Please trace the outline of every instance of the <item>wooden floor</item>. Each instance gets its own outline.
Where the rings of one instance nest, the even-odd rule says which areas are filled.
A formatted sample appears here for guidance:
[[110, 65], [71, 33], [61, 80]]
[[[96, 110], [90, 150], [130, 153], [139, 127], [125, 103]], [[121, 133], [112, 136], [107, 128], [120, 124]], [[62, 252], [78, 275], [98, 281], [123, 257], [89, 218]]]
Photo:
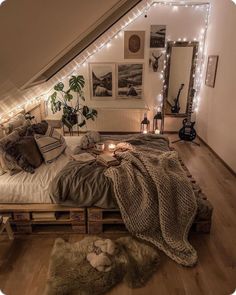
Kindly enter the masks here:
[[[212, 231], [210, 235], [194, 235], [189, 238], [198, 252], [199, 258], [198, 265], [194, 268], [186, 268], [178, 265], [163, 255], [162, 255], [162, 263], [158, 271], [149, 282], [145, 288], [134, 290], [130, 290], [123, 284], [118, 286], [109, 293], [111, 295], [139, 295], [143, 294], [154, 295], [177, 294], [182, 295], [186, 294], [191, 295], [231, 295], [236, 288], [236, 179], [208, 149], [204, 146], [199, 147], [186, 143], [179, 143], [175, 145], [185, 163], [212, 203], [214, 207], [214, 211]], [[32, 236], [18, 238], [13, 241], [9, 241], [5, 238], [0, 240], [0, 288], [6, 295], [42, 295], [44, 290], [50, 253], [56, 236]], [[64, 237], [71, 241], [77, 241], [84, 236], [73, 235]]]

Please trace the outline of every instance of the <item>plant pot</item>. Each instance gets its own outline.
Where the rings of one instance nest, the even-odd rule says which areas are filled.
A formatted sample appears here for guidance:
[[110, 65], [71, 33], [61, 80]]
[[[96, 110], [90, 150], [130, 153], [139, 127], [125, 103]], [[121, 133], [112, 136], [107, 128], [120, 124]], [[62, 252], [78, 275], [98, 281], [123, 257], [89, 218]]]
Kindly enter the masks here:
[[69, 128], [71, 128], [75, 125], [78, 124], [78, 117], [76, 113], [69, 113], [71, 114], [67, 114], [62, 116], [62, 120], [63, 124]]

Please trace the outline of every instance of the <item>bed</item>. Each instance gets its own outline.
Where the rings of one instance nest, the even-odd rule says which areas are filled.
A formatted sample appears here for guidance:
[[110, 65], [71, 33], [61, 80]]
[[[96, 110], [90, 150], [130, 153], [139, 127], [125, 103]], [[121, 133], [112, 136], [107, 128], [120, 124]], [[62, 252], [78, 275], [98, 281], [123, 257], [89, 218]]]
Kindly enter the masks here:
[[[86, 202], [88, 196], [82, 190], [80, 194], [82, 202], [78, 204], [64, 201], [60, 199], [61, 195], [60, 190], [57, 198], [53, 198], [50, 191], [51, 184], [58, 175], [71, 163], [70, 158], [72, 152], [80, 143], [82, 136], [69, 137], [65, 136], [67, 147], [65, 151], [57, 160], [50, 164], [42, 164], [33, 175], [25, 172], [21, 172], [15, 175], [11, 176], [7, 174], [0, 176], [0, 214], [10, 217], [12, 226], [17, 233], [36, 233], [61, 232], [88, 233], [95, 234], [102, 233], [109, 229], [108, 232], [113, 232], [113, 225], [120, 231], [120, 228], [126, 230], [120, 210], [113, 198], [111, 194], [98, 195], [95, 203], [92, 198], [90, 203]], [[181, 165], [190, 181], [198, 202], [198, 211], [193, 226], [194, 231], [207, 233], [210, 232], [212, 211], [212, 207], [181, 160]], [[133, 137], [133, 135], [128, 135], [116, 136], [112, 135], [103, 137], [102, 141], [126, 141]], [[160, 140], [158, 148], [165, 152], [171, 151], [166, 141]], [[59, 184], [59, 187], [63, 185]]]

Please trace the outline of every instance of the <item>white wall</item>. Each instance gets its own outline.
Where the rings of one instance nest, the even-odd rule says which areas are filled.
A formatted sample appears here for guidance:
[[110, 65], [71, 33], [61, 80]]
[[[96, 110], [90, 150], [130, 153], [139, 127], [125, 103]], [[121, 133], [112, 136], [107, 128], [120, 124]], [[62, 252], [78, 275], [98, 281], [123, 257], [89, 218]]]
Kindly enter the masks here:
[[219, 55], [219, 62], [215, 88], [211, 88], [203, 85], [199, 109], [197, 116], [197, 130], [199, 135], [236, 173], [236, 93], [236, 35], [235, 31], [236, 27], [236, 5], [230, 0], [212, 0], [212, 8], [207, 43], [208, 47], [207, 51], [207, 55]]
[[[135, 20], [135, 22], [129, 25], [125, 30], [145, 30], [146, 34], [145, 41], [145, 58], [140, 60], [124, 59], [124, 37], [123, 35], [117, 39], [113, 39], [109, 48], [105, 48], [90, 58], [89, 62], [110, 62], [114, 63], [125, 62], [140, 62], [144, 63], [144, 98], [142, 101], [134, 99], [124, 100], [116, 99], [110, 102], [98, 101], [94, 101], [90, 100], [89, 77], [89, 66], [82, 67], [78, 73], [85, 75], [86, 81], [85, 95], [88, 104], [98, 109], [98, 119], [94, 122], [88, 122], [88, 128], [96, 129], [100, 131], [140, 131], [140, 123], [147, 108], [150, 110], [148, 114], [150, 121], [152, 121], [154, 109], [157, 105], [162, 88], [161, 76], [160, 73], [154, 73], [149, 70], [149, 56], [150, 50], [149, 46], [150, 40], [150, 24], [167, 25], [167, 39], [172, 40], [176, 40], [185, 38], [189, 41], [193, 41], [195, 37], [198, 39], [200, 31], [204, 27], [205, 15], [205, 10], [201, 9], [196, 10], [191, 7], [183, 7], [176, 10], [169, 6], [157, 6], [150, 9], [146, 17], [142, 16]], [[166, 130], [173, 131], [177, 131], [182, 124], [182, 119], [178, 119], [166, 118]], [[191, 23], [191, 26], [186, 26], [186, 23]], [[58, 113], [56, 116], [60, 116]]]

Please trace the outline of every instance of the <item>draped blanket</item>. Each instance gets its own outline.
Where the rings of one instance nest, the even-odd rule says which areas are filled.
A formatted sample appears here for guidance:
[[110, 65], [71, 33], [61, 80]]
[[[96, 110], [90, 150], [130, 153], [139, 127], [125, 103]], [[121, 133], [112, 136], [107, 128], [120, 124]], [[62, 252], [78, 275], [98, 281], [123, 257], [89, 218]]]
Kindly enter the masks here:
[[121, 161], [121, 165], [110, 167], [104, 174], [111, 179], [113, 183], [114, 194], [122, 215], [123, 220], [130, 233], [153, 244], [163, 251], [176, 262], [185, 266], [193, 266], [197, 260], [197, 254], [195, 250], [188, 241], [188, 233], [196, 215], [197, 207], [195, 196], [190, 183], [185, 174], [179, 162], [177, 153], [172, 151], [162, 152], [146, 145], [144, 149], [140, 146], [139, 149], [118, 154], [118, 157]]

